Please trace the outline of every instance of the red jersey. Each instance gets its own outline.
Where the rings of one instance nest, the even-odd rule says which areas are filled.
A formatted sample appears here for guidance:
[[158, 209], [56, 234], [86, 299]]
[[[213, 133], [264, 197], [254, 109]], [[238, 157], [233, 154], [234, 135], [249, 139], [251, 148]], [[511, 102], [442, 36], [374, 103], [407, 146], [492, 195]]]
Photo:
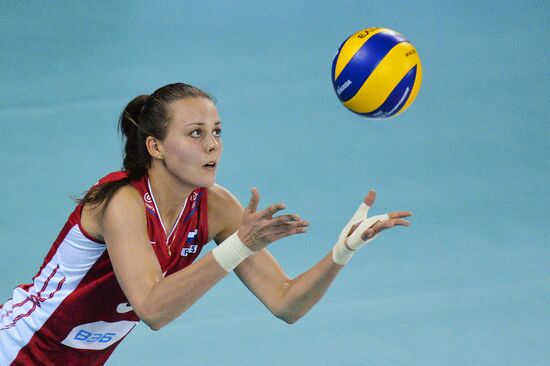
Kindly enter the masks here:
[[[14, 288], [13, 297], [0, 307], [0, 365], [103, 365], [122, 339], [137, 325], [139, 321], [117, 281], [104, 243], [90, 236], [81, 226], [82, 205], [78, 205], [71, 215], [54, 243], [32, 283]], [[197, 257], [208, 240], [207, 213], [207, 188], [198, 188], [182, 203], [183, 207], [171, 232], [165, 231], [150, 185], [148, 176], [129, 183], [143, 196], [149, 238], [165, 277], [191, 264]], [[101, 179], [98, 184], [119, 180], [127, 176], [125, 172], [114, 172]]]

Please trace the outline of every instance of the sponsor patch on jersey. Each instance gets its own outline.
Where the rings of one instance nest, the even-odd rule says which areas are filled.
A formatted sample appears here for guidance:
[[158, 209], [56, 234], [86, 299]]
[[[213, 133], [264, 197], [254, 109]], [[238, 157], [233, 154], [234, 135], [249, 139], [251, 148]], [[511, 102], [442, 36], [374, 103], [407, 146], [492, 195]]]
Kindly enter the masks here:
[[189, 254], [193, 254], [197, 252], [198, 245], [190, 245], [185, 247], [184, 247], [181, 252], [181, 256], [188, 256]]
[[192, 243], [196, 241], [197, 239], [198, 229], [194, 229], [196, 230], [189, 232], [187, 236], [186, 243]]
[[198, 229], [195, 229], [195, 230], [188, 233], [187, 237], [186, 242], [181, 252], [181, 256], [187, 256], [190, 254], [196, 253], [197, 251], [198, 245], [195, 244], [198, 238]]
[[66, 338], [61, 343], [67, 346], [78, 349], [99, 350], [107, 348], [120, 340], [125, 336], [139, 323], [135, 321], [125, 321], [111, 322], [99, 321], [97, 322], [83, 324], [73, 328]]

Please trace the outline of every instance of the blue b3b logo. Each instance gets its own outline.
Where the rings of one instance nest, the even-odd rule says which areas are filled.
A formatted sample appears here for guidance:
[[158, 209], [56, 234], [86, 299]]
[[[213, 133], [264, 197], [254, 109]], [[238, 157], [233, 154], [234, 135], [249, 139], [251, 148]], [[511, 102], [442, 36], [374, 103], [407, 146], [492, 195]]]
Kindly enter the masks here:
[[117, 333], [95, 333], [89, 332], [83, 329], [80, 329], [76, 335], [75, 334], [74, 340], [89, 342], [99, 342], [106, 343], [111, 341], [116, 334]]
[[121, 321], [113, 322], [99, 321], [96, 322], [78, 325], [72, 329], [66, 337], [61, 343], [69, 347], [80, 349], [100, 350], [106, 348], [122, 339], [126, 335], [137, 325], [138, 321]]

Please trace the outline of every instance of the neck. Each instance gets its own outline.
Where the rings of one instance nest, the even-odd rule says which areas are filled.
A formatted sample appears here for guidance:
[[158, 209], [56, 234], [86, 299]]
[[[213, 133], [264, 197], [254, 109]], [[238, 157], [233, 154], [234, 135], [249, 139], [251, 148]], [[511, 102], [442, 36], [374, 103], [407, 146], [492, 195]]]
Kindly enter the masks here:
[[192, 187], [183, 185], [165, 172], [158, 169], [150, 169], [148, 173], [152, 192], [159, 210], [164, 217], [168, 219], [178, 215], [186, 199], [196, 187]]

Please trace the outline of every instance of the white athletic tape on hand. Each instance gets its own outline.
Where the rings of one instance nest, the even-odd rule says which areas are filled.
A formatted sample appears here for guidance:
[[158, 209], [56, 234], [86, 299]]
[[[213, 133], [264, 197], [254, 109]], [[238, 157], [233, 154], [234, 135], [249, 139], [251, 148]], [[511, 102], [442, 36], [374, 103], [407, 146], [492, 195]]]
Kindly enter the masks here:
[[[388, 214], [378, 215], [367, 219], [367, 215], [370, 207], [363, 203], [362, 203], [357, 210], [351, 219], [341, 232], [336, 244], [334, 245], [332, 253], [333, 255], [333, 260], [336, 264], [343, 265], [347, 264], [356, 251], [366, 244], [375, 239], [377, 235], [364, 241], [361, 237], [364, 232], [379, 221], [388, 220], [389, 218]], [[348, 237], [349, 232], [353, 226], [359, 223], [359, 225], [352, 234]]]
[[379, 221], [389, 220], [389, 217], [386, 213], [382, 215], [379, 215], [364, 219], [361, 223], [356, 229], [353, 234], [347, 237], [347, 246], [354, 250], [359, 250], [362, 246], [375, 239], [377, 235], [364, 241], [361, 237], [364, 232], [375, 224]]
[[215, 248], [212, 251], [213, 256], [223, 269], [224, 268], [227, 272], [233, 271], [236, 266], [249, 256], [255, 253], [255, 252], [248, 248], [240, 239], [237, 234], [239, 232], [235, 232]]

